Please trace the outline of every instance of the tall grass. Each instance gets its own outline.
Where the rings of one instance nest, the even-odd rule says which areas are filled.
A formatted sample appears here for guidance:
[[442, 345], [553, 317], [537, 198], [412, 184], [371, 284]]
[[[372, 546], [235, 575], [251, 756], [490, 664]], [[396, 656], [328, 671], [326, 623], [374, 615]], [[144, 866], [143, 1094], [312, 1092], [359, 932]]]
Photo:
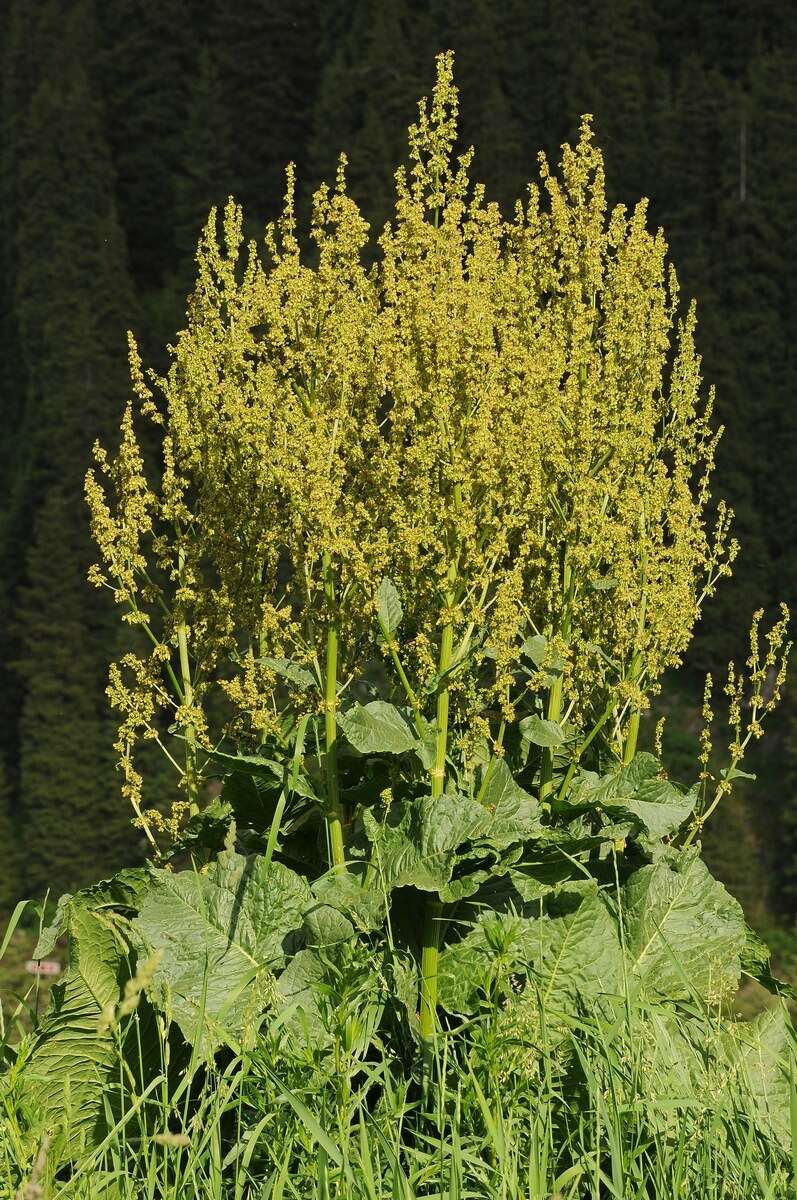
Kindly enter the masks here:
[[[250, 1048], [223, 1054], [208, 1066], [176, 1042], [160, 1016], [160, 1066], [139, 1094], [132, 1093], [120, 1054], [118, 1088], [129, 1096], [122, 1110], [112, 1088], [106, 1096], [108, 1133], [95, 1151], [77, 1157], [70, 1171], [53, 1178], [51, 1149], [61, 1131], [34, 1132], [37, 1118], [20, 1100], [26, 1041], [16, 1047], [16, 1060], [1, 1078], [0, 1195], [27, 1200], [283, 1200], [414, 1200], [415, 1196], [453, 1200], [616, 1200], [783, 1200], [792, 1193], [797, 1150], [797, 1092], [793, 1068], [765, 1078], [757, 1069], [771, 1053], [764, 1027], [730, 1025], [699, 1002], [677, 1008], [647, 1004], [633, 989], [575, 1017], [552, 1011], [530, 990], [511, 992], [466, 1023], [444, 1030], [437, 1040], [436, 1086], [427, 1091], [401, 1056], [376, 1040], [358, 1038], [356, 1029], [367, 1017], [369, 998], [342, 988], [328, 998], [325, 1037], [288, 1036], [289, 1017], [259, 1031]], [[790, 1090], [792, 1119], [785, 1121], [766, 1088]], [[148, 1018], [139, 1011], [128, 1018], [134, 1025]]]

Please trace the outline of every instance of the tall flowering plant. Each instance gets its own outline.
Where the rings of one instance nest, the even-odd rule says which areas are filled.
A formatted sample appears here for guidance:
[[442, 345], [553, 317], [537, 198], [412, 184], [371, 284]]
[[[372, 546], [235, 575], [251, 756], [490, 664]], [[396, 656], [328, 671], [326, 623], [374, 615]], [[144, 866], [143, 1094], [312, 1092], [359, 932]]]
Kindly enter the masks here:
[[[683, 309], [663, 236], [648, 230], [646, 207], [607, 209], [602, 158], [585, 117], [576, 146], [565, 146], [558, 175], [541, 156], [540, 179], [505, 217], [471, 179], [472, 153], [457, 154], [457, 98], [450, 55], [440, 56], [434, 93], [409, 133], [409, 164], [397, 172], [395, 213], [380, 235], [375, 263], [366, 266], [367, 226], [346, 188], [344, 159], [334, 186], [315, 193], [307, 256], [299, 246], [290, 170], [285, 210], [260, 247], [243, 244], [241, 211], [233, 202], [209, 220], [198, 249], [196, 286], [165, 377], [144, 371], [131, 341], [133, 390], [114, 457], [98, 446], [86, 489], [100, 558], [91, 579], [109, 588], [137, 636], [111, 673], [109, 695], [121, 718], [117, 745], [126, 793], [158, 854], [169, 840], [185, 850], [268, 828], [268, 851], [323, 875], [362, 918], [362, 890], [378, 891], [389, 908], [422, 895], [409, 923], [420, 959], [418, 1032], [427, 1043], [435, 1034], [441, 942], [452, 908], [500, 877], [527, 891], [552, 866], [626, 853], [629, 869], [658, 839], [665, 848], [692, 842], [713, 808], [707, 763], [698, 789], [678, 789], [638, 747], [640, 722], [667, 669], [680, 663], [704, 604], [736, 557], [729, 510], [709, 497], [717, 439], [695, 349], [695, 309]], [[754, 735], [780, 694], [787, 653], [785, 615], [751, 657]], [[181, 784], [171, 811], [147, 803], [135, 754], [142, 739], [160, 741]], [[161, 431], [162, 460], [146, 472], [137, 427], [139, 412]], [[731, 770], [716, 783], [723, 794], [747, 744], [737, 727]], [[737, 672], [731, 684], [736, 727], [747, 701]], [[205, 780], [224, 774], [221, 800], [210, 800]]]

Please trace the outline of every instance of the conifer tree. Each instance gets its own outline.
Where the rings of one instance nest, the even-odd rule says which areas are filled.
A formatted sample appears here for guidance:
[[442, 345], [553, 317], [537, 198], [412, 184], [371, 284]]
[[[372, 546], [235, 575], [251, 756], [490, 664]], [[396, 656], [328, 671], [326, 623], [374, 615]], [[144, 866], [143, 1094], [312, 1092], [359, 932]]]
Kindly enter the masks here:
[[5, 918], [20, 897], [20, 885], [18, 832], [11, 813], [12, 789], [4, 761], [0, 758], [0, 919]]
[[338, 153], [344, 151], [349, 161], [347, 173], [351, 193], [375, 228], [380, 230], [392, 206], [394, 164], [403, 160], [405, 150], [401, 132], [413, 118], [419, 94], [429, 87], [422, 68], [428, 67], [428, 55], [422, 54], [424, 23], [422, 5], [388, 3], [384, 0], [358, 0], [353, 4], [331, 4], [325, 16], [326, 33], [322, 45], [322, 67], [310, 145], [309, 175], [313, 182], [333, 177]]
[[114, 185], [101, 108], [83, 66], [83, 52], [93, 33], [91, 7], [82, 2], [62, 21], [60, 43], [43, 47], [39, 76], [22, 123], [18, 147], [20, 208], [16, 242], [16, 296], [21, 345], [27, 377], [23, 431], [32, 518], [22, 584], [14, 598], [16, 643], [15, 667], [24, 685], [19, 728], [19, 791], [16, 807], [26, 836], [27, 890], [73, 886], [123, 858], [122, 847], [130, 844], [128, 818], [114, 801], [103, 661], [111, 634], [107, 606], [99, 604], [84, 581], [90, 557], [80, 478], [96, 434], [112, 425], [124, 397], [124, 322], [132, 313], [132, 297], [114, 199]]
[[117, 0], [97, 6], [102, 48], [94, 69], [102, 88], [105, 111], [104, 124], [114, 164], [117, 208], [125, 234], [134, 281], [148, 303], [153, 342], [159, 345], [165, 332], [160, 323], [172, 319], [172, 312], [159, 313], [157, 292], [164, 279], [177, 267], [178, 253], [172, 216], [176, 166], [185, 147], [188, 83], [195, 54], [193, 14], [188, 0]]
[[179, 168], [174, 181], [174, 234], [179, 252], [179, 264], [175, 285], [180, 303], [184, 301], [193, 280], [196, 247], [210, 208], [222, 206], [234, 188], [230, 149], [232, 142], [219, 71], [214, 55], [206, 45], [200, 49], [191, 81], [184, 140], [182, 144]]
[[[303, 150], [307, 144], [319, 65], [317, 55], [320, 0], [305, 0], [300, 4], [267, 4], [259, 0], [239, 0], [233, 5], [216, 0], [204, 7], [208, 38], [216, 53], [230, 127], [234, 132], [235, 195], [259, 224], [279, 214], [284, 193], [284, 172], [287, 162], [295, 160], [301, 172], [305, 166]], [[337, 131], [326, 131], [332, 145], [338, 143]]]

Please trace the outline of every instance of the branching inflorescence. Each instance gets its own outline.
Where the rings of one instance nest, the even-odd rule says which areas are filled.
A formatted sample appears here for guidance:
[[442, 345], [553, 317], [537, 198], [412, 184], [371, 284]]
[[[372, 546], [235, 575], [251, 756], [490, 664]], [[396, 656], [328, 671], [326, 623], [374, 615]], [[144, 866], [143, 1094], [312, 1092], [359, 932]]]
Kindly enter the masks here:
[[[315, 193], [309, 256], [300, 253], [290, 170], [284, 215], [267, 233], [264, 253], [243, 243], [241, 210], [230, 200], [218, 232], [213, 212], [198, 247], [196, 287], [165, 378], [144, 372], [131, 340], [131, 362], [137, 407], [162, 430], [162, 464], [147, 478], [130, 403], [123, 419], [121, 447], [113, 460], [99, 446], [86, 486], [101, 561], [91, 578], [111, 588], [129, 623], [142, 628], [150, 649], [132, 651], [112, 668], [109, 697], [122, 716], [118, 746], [127, 794], [154, 841], [161, 817], [145, 813], [134, 752], [141, 737], [159, 739], [182, 776], [186, 812], [200, 807], [205, 759], [224, 738], [255, 749], [269, 743], [289, 750], [312, 722], [332, 865], [343, 866], [355, 818], [338, 773], [340, 714], [377, 662], [425, 747], [426, 787], [433, 798], [469, 778], [476, 799], [524, 720], [537, 721], [535, 784], [543, 813], [555, 809], [578, 770], [599, 745], [627, 764], [635, 753], [640, 719], [666, 670], [680, 662], [704, 603], [737, 554], [728, 509], [709, 505], [717, 437], [701, 387], [693, 306], [684, 313], [662, 234], [648, 231], [646, 207], [607, 209], [602, 158], [585, 117], [577, 146], [565, 146], [558, 176], [541, 157], [541, 179], [507, 219], [470, 178], [471, 153], [456, 155], [457, 101], [450, 54], [440, 56], [434, 94], [410, 132], [410, 166], [397, 172], [395, 216], [381, 234], [376, 265], [365, 266], [368, 227], [346, 189], [344, 159], [334, 186]], [[423, 975], [433, 978], [439, 901], [428, 903]], [[764, 668], [751, 664], [751, 678], [760, 698]], [[433, 1024], [433, 992], [428, 988], [424, 1032]]]

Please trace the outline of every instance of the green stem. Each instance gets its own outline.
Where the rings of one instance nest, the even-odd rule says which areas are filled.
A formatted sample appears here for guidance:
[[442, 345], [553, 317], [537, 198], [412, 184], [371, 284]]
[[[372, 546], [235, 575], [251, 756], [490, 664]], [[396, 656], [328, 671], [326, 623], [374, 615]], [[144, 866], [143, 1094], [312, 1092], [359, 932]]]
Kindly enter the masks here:
[[623, 754], [623, 765], [630, 765], [636, 753], [640, 723], [641, 714], [638, 708], [632, 712], [627, 730]]
[[[190, 807], [189, 812], [192, 817], [199, 812], [198, 793], [198, 782], [196, 766], [196, 736], [193, 724], [189, 722], [185, 729], [185, 785]], [[181, 610], [177, 630], [177, 638], [180, 673], [182, 685], [182, 703], [187, 709], [193, 705], [193, 690], [188, 649], [187, 625]], [[185, 563], [185, 552], [181, 547], [178, 551], [178, 576], [182, 579]]]
[[325, 727], [325, 769], [327, 792], [327, 825], [329, 837], [330, 865], [336, 868], [345, 867], [345, 850], [343, 828], [343, 816], [340, 801], [337, 762], [337, 683], [339, 631], [335, 601], [334, 583], [329, 555], [325, 553], [323, 563], [324, 590], [329, 619], [326, 648], [324, 699]]
[[606, 722], [613, 711], [613, 702], [609, 701], [600, 717], [586, 737], [581, 743], [577, 750], [565, 776], [557, 796], [559, 801], [563, 800], [571, 783], [583, 755]]
[[423, 736], [424, 724], [420, 704], [399, 657], [397, 645], [394, 637], [388, 633], [386, 626], [380, 620], [379, 625], [387, 648], [406, 697], [412, 709], [416, 728], [420, 736]]
[[[646, 584], [647, 580], [647, 551], [644, 544], [645, 532], [645, 517], [643, 509], [640, 519], [641, 573], [641, 596], [638, 623], [638, 634], [640, 648], [646, 620], [647, 598]], [[626, 766], [632, 761], [636, 753], [641, 715], [639, 706], [632, 711], [628, 726], [623, 751], [623, 762]], [[642, 671], [642, 650], [638, 648], [633, 658], [629, 675], [631, 683], [638, 684]]]
[[[437, 984], [442, 905], [438, 900], [429, 899], [426, 903], [424, 920], [421, 971], [420, 1029], [424, 1045], [424, 1053], [427, 1064], [436, 1028]], [[435, 756], [430, 773], [430, 787], [432, 799], [441, 796], [445, 788], [445, 770], [449, 716], [449, 686], [443, 686], [437, 696]], [[443, 678], [451, 663], [454, 631], [450, 611], [455, 601], [453, 584], [456, 578], [456, 563], [449, 570], [449, 590], [446, 595], [446, 604], [450, 614], [442, 632], [438, 669], [438, 677]]]
[[[570, 604], [572, 600], [573, 582], [572, 570], [567, 558], [567, 549], [565, 548], [562, 570], [562, 584], [565, 602], [560, 629], [563, 637], [566, 641], [570, 633]], [[548, 804], [553, 787], [554, 747], [543, 748], [539, 797], [541, 804]], [[548, 720], [558, 723], [561, 717], [563, 689], [563, 674], [559, 673], [550, 689], [546, 716]]]
[[429, 899], [425, 904], [421, 970], [420, 1030], [424, 1045], [425, 1056], [427, 1056], [433, 1042], [436, 1026], [436, 1018], [439, 948], [442, 911], [442, 903], [435, 899]]

